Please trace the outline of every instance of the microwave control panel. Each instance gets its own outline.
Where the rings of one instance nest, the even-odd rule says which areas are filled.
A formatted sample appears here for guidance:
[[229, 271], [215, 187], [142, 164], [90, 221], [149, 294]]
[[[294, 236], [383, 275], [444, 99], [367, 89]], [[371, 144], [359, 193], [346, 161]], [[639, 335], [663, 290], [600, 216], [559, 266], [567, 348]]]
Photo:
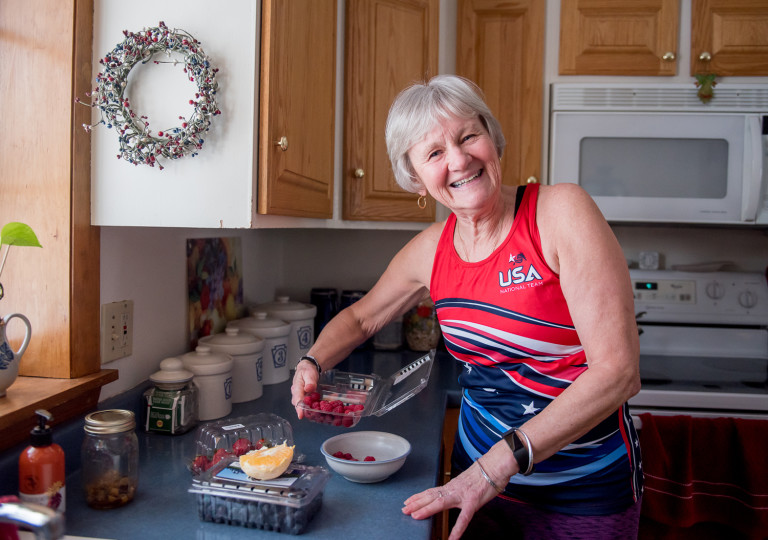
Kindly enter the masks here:
[[639, 322], [671, 322], [685, 324], [726, 324], [768, 326], [768, 284], [764, 275], [756, 273], [720, 272], [683, 272], [660, 270], [632, 270], [630, 274], [634, 297], [635, 310]]

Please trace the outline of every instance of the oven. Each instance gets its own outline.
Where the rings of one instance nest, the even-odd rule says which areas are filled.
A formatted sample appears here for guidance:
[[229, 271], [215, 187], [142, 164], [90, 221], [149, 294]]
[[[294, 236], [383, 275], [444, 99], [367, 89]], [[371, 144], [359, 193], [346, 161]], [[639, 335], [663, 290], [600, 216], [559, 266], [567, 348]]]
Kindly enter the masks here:
[[642, 390], [628, 402], [634, 417], [644, 412], [667, 415], [716, 416], [768, 419], [768, 286], [765, 275], [758, 273], [720, 272], [690, 272], [630, 269], [640, 341], [640, 370], [642, 382]]

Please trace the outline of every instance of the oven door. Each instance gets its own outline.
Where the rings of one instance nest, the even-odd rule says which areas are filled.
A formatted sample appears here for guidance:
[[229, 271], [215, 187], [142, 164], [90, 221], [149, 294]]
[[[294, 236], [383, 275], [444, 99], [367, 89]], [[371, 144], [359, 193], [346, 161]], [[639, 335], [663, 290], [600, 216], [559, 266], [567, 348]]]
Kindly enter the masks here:
[[552, 146], [550, 180], [552, 184], [565, 182], [578, 183], [590, 194], [608, 221], [619, 222], [754, 223], [761, 196], [762, 164], [760, 116], [754, 115], [716, 113], [698, 114], [684, 113], [554, 112], [552, 116]]

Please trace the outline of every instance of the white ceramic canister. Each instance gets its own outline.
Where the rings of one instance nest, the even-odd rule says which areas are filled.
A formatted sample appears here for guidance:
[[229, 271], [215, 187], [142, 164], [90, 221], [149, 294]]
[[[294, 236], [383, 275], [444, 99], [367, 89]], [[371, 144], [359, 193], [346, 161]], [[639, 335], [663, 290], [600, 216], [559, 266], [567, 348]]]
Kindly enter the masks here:
[[209, 346], [199, 344], [194, 351], [185, 354], [181, 357], [185, 368], [194, 374], [194, 382], [199, 390], [199, 420], [204, 421], [221, 418], [230, 414], [232, 409], [232, 376], [233, 358], [227, 354], [213, 352]]
[[267, 303], [255, 306], [251, 311], [253, 313], [263, 311], [272, 317], [287, 322], [292, 326], [288, 342], [288, 366], [291, 370], [295, 369], [301, 357], [307, 354], [314, 341], [314, 319], [318, 308], [314, 305], [291, 301], [288, 296], [277, 296], [274, 302]]
[[229, 322], [227, 328], [236, 327], [243, 331], [264, 339], [262, 370], [262, 385], [276, 384], [287, 380], [290, 375], [288, 364], [288, 340], [291, 328], [290, 324], [278, 319], [268, 317], [266, 312], [256, 312], [254, 315]]
[[233, 360], [232, 403], [241, 403], [251, 401], [262, 396], [263, 392], [263, 357], [264, 339], [260, 338], [235, 326], [226, 327], [225, 332], [203, 337], [199, 341], [199, 343], [210, 347], [212, 351], [229, 354]]

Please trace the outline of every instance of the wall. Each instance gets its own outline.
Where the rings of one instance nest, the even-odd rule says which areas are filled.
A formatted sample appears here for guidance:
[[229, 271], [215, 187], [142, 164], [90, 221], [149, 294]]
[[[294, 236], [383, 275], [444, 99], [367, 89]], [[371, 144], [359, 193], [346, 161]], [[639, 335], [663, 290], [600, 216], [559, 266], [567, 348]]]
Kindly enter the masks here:
[[[187, 351], [185, 242], [188, 237], [237, 236], [242, 239], [245, 297], [247, 302], [257, 303], [271, 300], [276, 292], [289, 294], [293, 299], [307, 301], [311, 287], [370, 288], [395, 253], [416, 233], [412, 231], [297, 229], [247, 230], [123, 228], [103, 227], [101, 233], [101, 303], [127, 299], [134, 300], [134, 333], [133, 356], [107, 364], [120, 370], [120, 380], [103, 387], [102, 400], [139, 384], [155, 371], [160, 359]], [[720, 261], [733, 261], [729, 269], [763, 272], [768, 264], [768, 235], [761, 231], [738, 229], [713, 229], [686, 227], [622, 227], [614, 228], [628, 261], [637, 261], [639, 251], [660, 251], [665, 266]], [[545, 70], [546, 83], [576, 79], [557, 76], [557, 55], [559, 28], [559, 1], [548, 0]], [[440, 69], [450, 73], [455, 63], [455, 37], [444, 34], [441, 38]], [[455, 26], [456, 0], [441, 0], [441, 31], [450, 32]], [[691, 82], [685, 54], [678, 75], [663, 82]], [[681, 19], [690, 22], [690, 0], [682, 0]], [[691, 35], [685, 29], [680, 36], [680, 51], [687, 50]], [[341, 11], [339, 28], [343, 28], [343, 0], [338, 0]], [[649, 81], [654, 79], [624, 77], [624, 81]], [[337, 86], [339, 106], [343, 87], [340, 82]], [[337, 132], [337, 149], [341, 149], [341, 133]], [[578, 80], [601, 80], [596, 77], [582, 77]], [[749, 82], [768, 82], [767, 77]], [[544, 123], [548, 125], [548, 114], [544, 112]], [[337, 118], [338, 130], [344, 124]], [[545, 128], [544, 144], [548, 135]]]

